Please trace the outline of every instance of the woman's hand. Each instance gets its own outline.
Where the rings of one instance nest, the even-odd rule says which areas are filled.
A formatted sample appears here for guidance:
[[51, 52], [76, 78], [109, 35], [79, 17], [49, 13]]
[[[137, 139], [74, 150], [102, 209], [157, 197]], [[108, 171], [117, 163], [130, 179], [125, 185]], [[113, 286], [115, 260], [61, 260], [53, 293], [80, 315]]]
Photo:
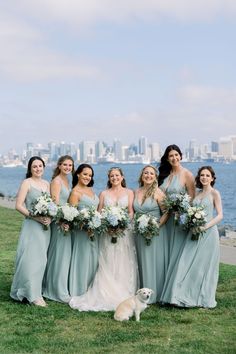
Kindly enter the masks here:
[[70, 227], [69, 226], [69, 225], [65, 223], [61, 223], [60, 225], [61, 229], [65, 232], [68, 232]]
[[34, 219], [34, 220], [42, 224], [42, 225], [49, 226], [52, 220], [50, 217], [44, 216], [36, 216], [32, 218]]

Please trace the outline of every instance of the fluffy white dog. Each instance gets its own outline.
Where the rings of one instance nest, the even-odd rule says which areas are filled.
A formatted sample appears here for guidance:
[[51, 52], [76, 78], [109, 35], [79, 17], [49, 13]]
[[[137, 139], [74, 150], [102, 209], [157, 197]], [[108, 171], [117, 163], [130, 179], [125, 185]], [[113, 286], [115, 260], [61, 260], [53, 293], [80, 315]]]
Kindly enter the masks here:
[[153, 290], [148, 288], [142, 288], [137, 291], [135, 295], [127, 299], [120, 303], [116, 309], [114, 316], [114, 320], [120, 321], [129, 320], [134, 314], [137, 322], [140, 320], [140, 313], [144, 311], [147, 307], [147, 303], [153, 293]]

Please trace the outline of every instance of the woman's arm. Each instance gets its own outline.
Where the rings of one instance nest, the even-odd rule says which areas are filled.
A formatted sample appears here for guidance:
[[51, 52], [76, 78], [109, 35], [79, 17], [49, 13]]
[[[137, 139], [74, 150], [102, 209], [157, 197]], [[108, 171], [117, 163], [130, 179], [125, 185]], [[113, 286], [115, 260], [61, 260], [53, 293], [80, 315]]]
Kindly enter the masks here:
[[79, 203], [81, 195], [79, 192], [73, 189], [70, 194], [70, 195], [68, 199], [69, 204], [73, 206], [77, 207], [77, 206]]
[[155, 198], [163, 214], [160, 218], [159, 222], [160, 226], [161, 226], [166, 223], [170, 215], [166, 212], [165, 213], [163, 202], [165, 198], [165, 193], [159, 188], [158, 187], [155, 194]]
[[98, 212], [102, 212], [101, 211], [104, 206], [104, 203], [105, 191], [102, 191], [99, 196], [99, 199]]
[[16, 199], [15, 209], [25, 216], [25, 217], [29, 217], [30, 216], [30, 212], [25, 206], [25, 202], [26, 196], [29, 190], [30, 184], [29, 186], [29, 182], [26, 178], [22, 183], [18, 191]]
[[128, 189], [128, 212], [131, 219], [133, 218], [134, 214], [133, 205], [134, 197], [134, 193], [133, 191]]
[[60, 199], [61, 184], [60, 180], [59, 182], [56, 178], [54, 178], [51, 183], [50, 186], [50, 193], [52, 198], [55, 204], [59, 205]]
[[195, 195], [195, 182], [193, 174], [189, 171], [188, 170], [186, 171], [185, 182], [187, 190], [188, 193], [192, 201], [194, 199]]
[[223, 216], [222, 204], [221, 199], [220, 193], [216, 190], [213, 190], [212, 194], [213, 198], [213, 202], [216, 210], [216, 214], [218, 214], [205, 225], [204, 230], [206, 230], [213, 226], [217, 224], [222, 220]]

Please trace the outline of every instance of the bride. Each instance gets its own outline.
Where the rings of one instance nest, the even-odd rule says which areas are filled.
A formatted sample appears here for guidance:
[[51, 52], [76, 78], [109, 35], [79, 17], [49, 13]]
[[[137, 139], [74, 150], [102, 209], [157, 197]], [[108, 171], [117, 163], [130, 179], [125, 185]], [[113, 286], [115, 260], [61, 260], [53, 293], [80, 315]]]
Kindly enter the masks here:
[[[75, 296], [70, 299], [69, 306], [73, 309], [77, 309], [80, 311], [108, 311], [115, 310], [118, 304], [125, 299], [135, 294], [138, 286], [138, 272], [135, 247], [132, 232], [127, 230], [124, 236], [117, 238], [117, 243], [111, 243], [111, 236], [105, 235], [101, 236], [100, 243], [99, 266], [93, 282], [86, 293], [80, 296]], [[133, 218], [133, 192], [126, 188], [126, 182], [122, 170], [117, 167], [113, 167], [108, 172], [107, 190], [101, 192], [98, 210], [101, 211], [104, 206], [114, 206], [127, 207], [130, 217]]]

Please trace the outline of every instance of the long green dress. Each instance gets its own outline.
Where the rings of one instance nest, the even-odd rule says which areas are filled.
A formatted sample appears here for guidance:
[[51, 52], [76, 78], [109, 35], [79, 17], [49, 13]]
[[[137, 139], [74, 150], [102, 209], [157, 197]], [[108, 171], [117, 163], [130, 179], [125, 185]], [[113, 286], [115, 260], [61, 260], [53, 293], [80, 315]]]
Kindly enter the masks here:
[[[191, 240], [191, 232], [188, 234], [181, 257], [178, 263], [177, 271], [170, 283], [166, 295], [164, 299], [166, 302], [175, 304], [184, 307], [199, 307], [214, 308], [216, 305], [215, 295], [217, 286], [219, 270], [219, 233], [216, 225], [207, 230], [197, 241]], [[204, 205], [205, 207], [208, 223], [213, 217], [213, 212], [214, 208], [212, 195], [210, 193], [201, 200], [196, 197], [193, 203], [196, 205]]]
[[[49, 299], [61, 302], [69, 302], [70, 298], [68, 286], [69, 271], [71, 258], [71, 233], [69, 232], [65, 235], [58, 225], [54, 221], [51, 225], [51, 239], [48, 251], [48, 260], [45, 274], [43, 290], [43, 296]], [[59, 204], [62, 205], [66, 204], [69, 196], [70, 191], [61, 183], [61, 189], [59, 199]]]
[[[91, 241], [86, 231], [80, 230], [76, 230], [72, 232], [72, 249], [71, 262], [69, 276], [69, 291], [71, 296], [78, 296], [84, 294], [93, 280], [98, 266], [98, 258], [99, 248], [98, 237], [95, 236], [94, 241]], [[82, 209], [87, 207], [93, 206], [97, 208], [99, 201], [98, 197], [95, 195], [94, 197], [90, 197], [83, 193], [77, 208]]]
[[[22, 301], [25, 297], [30, 303], [42, 297], [42, 283], [47, 261], [47, 252], [50, 240], [50, 227], [48, 230], [44, 230], [42, 225], [33, 219], [25, 218], [22, 227], [18, 243], [15, 266], [15, 271], [11, 288], [10, 295], [14, 300]], [[31, 186], [27, 194], [25, 202], [26, 208], [30, 210], [33, 202], [41, 195], [41, 191]]]
[[[178, 261], [182, 253], [185, 242], [186, 241], [187, 233], [181, 226], [177, 225], [174, 219], [174, 215], [170, 215], [169, 219], [167, 220], [166, 227], [166, 236], [164, 240], [164, 247], [166, 251], [167, 259], [167, 271], [165, 277], [165, 282], [163, 287], [163, 291], [161, 295], [160, 302], [167, 302], [166, 300], [168, 297], [168, 291], [169, 287], [175, 276], [177, 269]], [[181, 172], [173, 176], [170, 184], [169, 181], [170, 176], [168, 176], [160, 187], [165, 193], [178, 193], [187, 192], [186, 188], [181, 184], [180, 179]]]
[[[154, 236], [151, 241], [151, 245], [147, 245], [144, 237], [139, 234], [135, 235], [135, 239], [137, 252], [138, 263], [140, 282], [140, 288], [144, 287], [152, 289], [154, 292], [150, 300], [150, 303], [155, 303], [159, 301], [162, 292], [165, 279], [167, 264], [167, 251], [165, 242], [166, 234], [166, 228], [164, 224], [160, 229], [159, 236]], [[158, 203], [154, 199], [150, 197], [145, 200], [143, 204], [140, 204], [136, 196], [135, 195], [134, 203], [134, 207], [135, 213], [144, 214], [150, 214], [154, 216], [159, 220], [160, 218], [160, 209]]]

